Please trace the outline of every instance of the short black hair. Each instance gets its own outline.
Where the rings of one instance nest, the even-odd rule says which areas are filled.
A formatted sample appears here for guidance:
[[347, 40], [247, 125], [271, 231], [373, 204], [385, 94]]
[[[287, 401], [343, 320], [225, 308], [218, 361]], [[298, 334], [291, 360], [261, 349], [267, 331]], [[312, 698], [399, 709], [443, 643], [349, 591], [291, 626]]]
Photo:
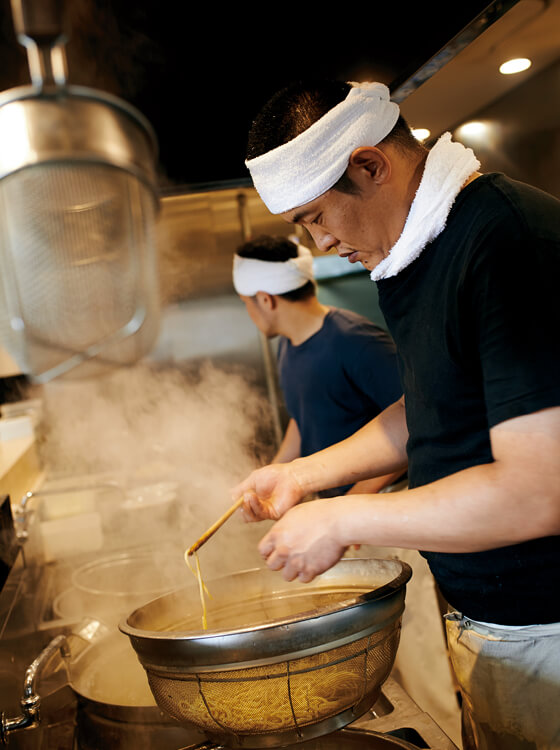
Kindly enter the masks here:
[[[296, 244], [288, 238], [283, 236], [262, 235], [250, 241], [245, 242], [236, 250], [236, 254], [241, 257], [272, 262], [284, 262], [290, 259], [298, 257], [298, 248]], [[290, 301], [297, 301], [309, 298], [315, 294], [315, 286], [313, 281], [308, 281], [305, 285], [297, 289], [278, 295]]]
[[290, 259], [298, 257], [298, 249], [296, 244], [288, 238], [283, 236], [262, 235], [250, 241], [245, 242], [237, 249], [236, 254], [242, 257], [273, 262], [284, 262]]
[[351, 87], [348, 83], [329, 80], [296, 81], [278, 91], [262, 108], [252, 123], [248, 138], [247, 159], [255, 158], [295, 138], [347, 97]]
[[[247, 159], [255, 158], [294, 139], [346, 98], [352, 87], [349, 83], [331, 80], [296, 81], [277, 92], [263, 107], [253, 121], [248, 138]], [[390, 143], [402, 151], [418, 152], [425, 149], [414, 137], [405, 119], [400, 115], [392, 131], [380, 143]], [[345, 172], [333, 188], [339, 192], [356, 193], [356, 187]]]

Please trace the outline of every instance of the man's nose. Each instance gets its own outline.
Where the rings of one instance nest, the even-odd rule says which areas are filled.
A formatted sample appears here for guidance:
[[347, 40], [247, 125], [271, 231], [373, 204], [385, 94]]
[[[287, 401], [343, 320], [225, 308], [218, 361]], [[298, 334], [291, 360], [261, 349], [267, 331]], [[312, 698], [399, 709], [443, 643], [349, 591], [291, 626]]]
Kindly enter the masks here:
[[336, 248], [338, 244], [337, 238], [331, 233], [323, 230], [317, 227], [308, 227], [308, 230], [312, 237], [318, 249], [322, 252], [327, 252], [333, 248]]

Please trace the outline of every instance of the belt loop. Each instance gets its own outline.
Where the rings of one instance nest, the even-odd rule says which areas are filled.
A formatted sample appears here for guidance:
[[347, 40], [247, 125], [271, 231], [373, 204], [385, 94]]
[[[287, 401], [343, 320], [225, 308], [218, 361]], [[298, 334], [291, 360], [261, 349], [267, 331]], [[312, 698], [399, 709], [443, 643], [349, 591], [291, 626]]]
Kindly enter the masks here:
[[442, 616], [446, 620], [459, 622], [463, 619], [463, 615], [459, 612], [454, 610], [451, 610]]
[[458, 631], [457, 640], [459, 642], [464, 632], [468, 626], [468, 620], [466, 620], [461, 612], [455, 611], [450, 611], [444, 615], [444, 619], [457, 624]]

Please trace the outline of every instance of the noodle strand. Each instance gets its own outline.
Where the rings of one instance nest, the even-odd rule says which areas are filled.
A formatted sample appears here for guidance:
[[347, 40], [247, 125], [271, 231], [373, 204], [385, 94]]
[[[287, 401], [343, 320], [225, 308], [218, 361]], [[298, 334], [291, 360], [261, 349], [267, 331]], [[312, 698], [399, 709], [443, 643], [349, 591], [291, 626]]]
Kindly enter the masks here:
[[211, 596], [202, 578], [199, 559], [196, 551], [192, 553], [196, 562], [196, 571], [192, 566], [190, 560], [189, 549], [185, 553], [185, 560], [190, 570], [197, 579], [202, 610], [202, 629], [206, 631], [208, 627], [207, 622], [207, 613], [206, 596], [211, 597]]

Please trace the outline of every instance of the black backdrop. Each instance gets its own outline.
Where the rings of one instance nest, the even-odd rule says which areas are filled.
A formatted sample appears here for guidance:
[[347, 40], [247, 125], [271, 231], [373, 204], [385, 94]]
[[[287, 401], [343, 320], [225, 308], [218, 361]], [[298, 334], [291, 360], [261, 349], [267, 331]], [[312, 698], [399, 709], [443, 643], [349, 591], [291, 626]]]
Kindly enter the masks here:
[[[330, 8], [318, 3], [239, 5], [194, 4], [167, 0], [68, 0], [71, 35], [67, 48], [70, 82], [109, 91], [136, 105], [153, 124], [159, 141], [162, 184], [173, 186], [245, 180], [248, 176], [244, 165], [246, 134], [252, 118], [269, 96], [294, 79], [319, 76], [348, 80], [379, 80], [387, 84], [414, 72], [490, 3], [472, 0], [459, 3], [427, 2], [412, 9], [399, 2], [341, 3]], [[13, 33], [9, 0], [0, 0], [0, 87], [4, 89], [29, 82], [26, 58]]]

